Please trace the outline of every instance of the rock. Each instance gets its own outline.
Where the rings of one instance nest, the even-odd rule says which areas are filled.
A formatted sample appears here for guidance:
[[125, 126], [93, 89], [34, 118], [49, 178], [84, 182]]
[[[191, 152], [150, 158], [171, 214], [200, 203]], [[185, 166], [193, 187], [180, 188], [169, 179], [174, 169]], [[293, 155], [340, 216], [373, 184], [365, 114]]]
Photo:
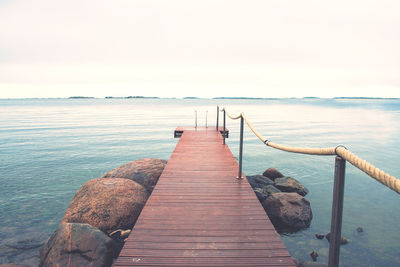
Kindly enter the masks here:
[[268, 194], [265, 194], [263, 190], [264, 189], [258, 188], [254, 188], [253, 190], [255, 193], [258, 199], [261, 203], [268, 197]]
[[254, 190], [254, 188], [263, 188], [268, 185], [274, 185], [274, 182], [270, 179], [264, 176], [260, 175], [255, 175], [251, 176], [248, 176], [246, 177], [248, 181]]
[[261, 203], [271, 194], [276, 193], [282, 192], [280, 190], [276, 188], [272, 185], [266, 185], [268, 186], [264, 186], [264, 188], [253, 188], [254, 191], [257, 197]]
[[312, 217], [312, 213], [309, 201], [303, 197], [296, 193], [274, 193], [269, 196], [262, 204], [268, 215], [271, 221], [274, 225], [278, 232], [283, 233], [281, 232], [295, 231], [309, 227], [311, 222]]
[[311, 257], [314, 262], [317, 261], [318, 254], [316, 250], [313, 250], [310, 254]]
[[319, 234], [315, 234], [316, 238], [318, 239], [322, 239], [326, 236], [325, 235]]
[[145, 187], [148, 192], [151, 193], [159, 178], [163, 170], [167, 163], [167, 161], [165, 160], [150, 158], [144, 158], [146, 159], [141, 159], [125, 164], [110, 171], [104, 174], [100, 178], [124, 178], [129, 179], [138, 183]]
[[363, 228], [361, 227], [359, 227], [356, 229], [358, 233], [359, 233], [363, 232]]
[[77, 192], [66, 211], [61, 221], [64, 223], [86, 223], [101, 230], [107, 234], [119, 229], [131, 229], [134, 225], [147, 199], [147, 191], [139, 184], [128, 179], [118, 178], [100, 178], [91, 180], [84, 184]]
[[[2, 263], [24, 265], [32, 267], [39, 265], [39, 252], [45, 241], [48, 237], [48, 235], [41, 232], [41, 231], [38, 232], [28, 228], [23, 231], [19, 231], [15, 230], [12, 235], [0, 237], [0, 267]], [[7, 231], [7, 228], [3, 228], [0, 222], [0, 232]]]
[[280, 193], [281, 191], [274, 186], [272, 185], [268, 185], [263, 188], [263, 193], [269, 195], [275, 193]]
[[277, 169], [273, 168], [268, 168], [267, 171], [266, 169], [262, 175], [272, 180], [275, 180], [277, 178], [283, 177], [283, 176]]
[[123, 230], [119, 229], [115, 231], [114, 231], [108, 235], [114, 240], [116, 247], [116, 254], [120, 254], [119, 253], [122, 249], [125, 243], [125, 241], [129, 235], [131, 231], [132, 230]]
[[129, 230], [123, 230], [119, 229], [119, 230], [114, 231], [108, 235], [113, 239], [126, 239], [129, 235], [131, 232], [131, 230], [127, 229]]
[[283, 192], [295, 192], [303, 196], [304, 196], [309, 192], [307, 188], [303, 186], [300, 182], [295, 179], [291, 177], [281, 177], [283, 178], [279, 178], [275, 179], [275, 187], [279, 189]]
[[[346, 244], [350, 242], [346, 239], [346, 238], [342, 236], [341, 239], [341, 245], [345, 245]], [[328, 241], [329, 243], [330, 241], [330, 237], [331, 233], [328, 233], [326, 236], [326, 238]]]
[[61, 223], [57, 229], [47, 241], [42, 249], [40, 253], [40, 267], [51, 266], [111, 266], [115, 254], [114, 247], [115, 246], [114, 241], [99, 230], [87, 224], [71, 223]]
[[3, 263], [5, 264], [0, 264], [0, 267], [31, 267], [31, 265], [22, 264], [14, 263]]

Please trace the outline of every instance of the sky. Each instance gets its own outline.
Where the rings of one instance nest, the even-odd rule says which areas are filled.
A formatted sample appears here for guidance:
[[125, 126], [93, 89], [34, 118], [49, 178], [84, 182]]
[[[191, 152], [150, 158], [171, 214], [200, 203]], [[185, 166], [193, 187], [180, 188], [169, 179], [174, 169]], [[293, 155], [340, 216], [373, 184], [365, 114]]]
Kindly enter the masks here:
[[347, 96], [382, 97], [400, 97], [400, 0], [306, 0], [302, 1], [294, 0], [200, 0], [95, 0], [0, 0], [0, 98], [91, 96], [95, 97], [140, 95], [147, 96], [172, 97], [196, 96], [201, 97], [238, 96], [253, 97], [300, 97], [313, 96], [324, 97]]

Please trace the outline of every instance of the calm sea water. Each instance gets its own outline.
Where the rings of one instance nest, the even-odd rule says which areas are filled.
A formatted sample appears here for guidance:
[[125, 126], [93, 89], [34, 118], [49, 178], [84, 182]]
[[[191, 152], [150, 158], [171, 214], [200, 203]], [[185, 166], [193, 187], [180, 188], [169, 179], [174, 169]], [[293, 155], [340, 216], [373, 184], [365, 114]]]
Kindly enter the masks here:
[[[396, 177], [400, 177], [400, 100], [364, 100], [300, 99], [264, 100], [212, 100], [148, 99], [28, 99], [24, 100], [0, 100], [0, 263], [21, 262], [37, 264], [40, 247], [57, 226], [74, 194], [82, 184], [120, 165], [140, 158], [149, 157], [168, 159], [178, 140], [173, 138], [173, 130], [178, 126], [194, 126], [194, 114], [197, 109], [199, 126], [205, 125], [208, 110], [208, 125], [215, 125], [216, 104], [228, 107], [233, 114], [244, 111], [260, 132], [274, 142], [298, 146], [324, 147], [342, 144], [360, 156]], [[346, 171], [346, 181], [343, 226], [343, 233], [351, 242], [341, 248], [341, 266], [400, 266], [400, 196], [348, 164]], [[276, 167], [284, 174], [300, 180], [311, 192], [305, 197], [310, 200], [314, 216], [310, 229], [281, 237], [293, 257], [310, 260], [309, 253], [315, 249], [320, 254], [318, 261], [327, 262], [329, 243], [325, 240], [316, 240], [314, 233], [329, 233], [333, 177], [334, 157], [299, 155], [275, 150], [264, 145], [246, 128], [244, 150], [244, 172], [248, 175], [259, 174], [269, 167]], [[238, 121], [227, 120], [227, 126], [231, 132], [228, 144], [234, 154], [238, 154]], [[359, 226], [365, 230], [361, 234], [355, 230]]]

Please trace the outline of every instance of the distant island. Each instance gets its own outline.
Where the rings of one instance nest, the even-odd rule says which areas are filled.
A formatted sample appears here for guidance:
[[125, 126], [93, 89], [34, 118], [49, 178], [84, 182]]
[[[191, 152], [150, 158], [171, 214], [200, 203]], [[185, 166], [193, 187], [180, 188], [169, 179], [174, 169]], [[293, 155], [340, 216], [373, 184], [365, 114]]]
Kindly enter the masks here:
[[393, 98], [377, 97], [333, 97], [333, 99], [359, 99], [374, 100], [378, 100], [382, 99], [389, 100], [396, 100], [400, 98]]
[[268, 98], [252, 97], [215, 97], [212, 99], [243, 99], [258, 100], [266, 100], [264, 99], [271, 100], [277, 100], [281, 98]]
[[139, 99], [158, 99], [161, 97], [153, 97], [137, 96], [133, 96], [121, 97], [107, 96], [104, 98], [109, 99], [132, 99], [130, 98]]
[[93, 99], [94, 97], [80, 96], [73, 96], [69, 97], [69, 99]]

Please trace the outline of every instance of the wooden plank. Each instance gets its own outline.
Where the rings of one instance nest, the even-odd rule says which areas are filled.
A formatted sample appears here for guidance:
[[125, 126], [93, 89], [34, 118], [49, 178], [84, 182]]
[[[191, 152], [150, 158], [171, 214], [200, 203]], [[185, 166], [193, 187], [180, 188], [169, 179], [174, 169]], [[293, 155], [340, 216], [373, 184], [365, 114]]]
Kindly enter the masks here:
[[271, 235], [276, 232], [272, 230], [268, 230], [263, 229], [259, 230], [232, 230], [228, 229], [218, 230], [206, 230], [200, 229], [202, 230], [194, 229], [189, 230], [183, 229], [167, 229], [169, 230], [164, 229], [160, 230], [154, 229], [140, 229], [140, 233], [144, 234], [162, 236], [211, 236], [215, 237], [222, 236], [229, 236], [233, 237], [237, 236], [258, 235], [264, 235], [266, 236]]
[[184, 257], [197, 258], [202, 257], [209, 258], [224, 257], [247, 258], [252, 258], [279, 257], [286, 257], [290, 256], [286, 249], [255, 249], [251, 250], [233, 249], [188, 249], [151, 249], [129, 248], [125, 248], [120, 254], [120, 256], [145, 257]]
[[246, 179], [240, 180], [236, 179], [238, 165], [227, 145], [222, 145], [222, 136], [213, 128], [199, 128], [195, 129], [179, 128], [182, 135], [156, 186], [141, 213], [114, 266], [296, 266], [289, 254]]
[[128, 242], [125, 246], [128, 250], [129, 248], [150, 249], [165, 249], [163, 250], [172, 249], [172, 250], [179, 249], [184, 250], [207, 249], [235, 250], [246, 250], [269, 249], [286, 249], [282, 242], [277, 241], [273, 242], [262, 242], [254, 243], [244, 242], [240, 243], [234, 242], [221, 242], [217, 243], [211, 242], [152, 242], [133, 242]]
[[173, 242], [188, 243], [186, 242], [193, 243], [193, 242], [200, 243], [245, 243], [250, 242], [255, 243], [266, 242], [264, 241], [282, 243], [279, 237], [274, 233], [268, 233], [263, 235], [233, 236], [218, 236], [220, 237], [212, 236], [155, 236], [155, 235], [140, 233], [138, 230], [135, 236], [131, 235], [125, 245], [129, 244], [131, 242], [155, 242], [166, 243]]
[[159, 257], [143, 257], [139, 258], [135, 257], [120, 257], [114, 266], [243, 266], [257, 266], [261, 267], [268, 266], [293, 266], [293, 259], [289, 257], [269, 258], [255, 258], [250, 260], [247, 258], [234, 258], [230, 257], [226, 258], [222, 257], [218, 258], [213, 258], [212, 261], [207, 258], [197, 258]]

